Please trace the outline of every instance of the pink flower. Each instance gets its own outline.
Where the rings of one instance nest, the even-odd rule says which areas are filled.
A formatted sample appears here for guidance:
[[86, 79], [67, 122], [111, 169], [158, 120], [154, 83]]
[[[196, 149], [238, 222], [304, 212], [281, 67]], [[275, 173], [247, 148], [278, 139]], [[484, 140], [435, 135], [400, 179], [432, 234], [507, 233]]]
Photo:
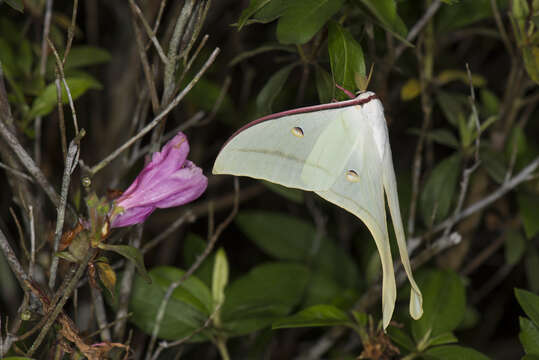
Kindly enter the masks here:
[[189, 146], [186, 136], [180, 132], [164, 146], [161, 151], [153, 154], [151, 162], [147, 164], [127, 190], [118, 198], [114, 202], [114, 208], [111, 223], [111, 227], [123, 227], [143, 222], [156, 208], [167, 208], [182, 205], [197, 199], [205, 190], [207, 186], [207, 178], [203, 175], [202, 170], [190, 161], [186, 160], [189, 150]]

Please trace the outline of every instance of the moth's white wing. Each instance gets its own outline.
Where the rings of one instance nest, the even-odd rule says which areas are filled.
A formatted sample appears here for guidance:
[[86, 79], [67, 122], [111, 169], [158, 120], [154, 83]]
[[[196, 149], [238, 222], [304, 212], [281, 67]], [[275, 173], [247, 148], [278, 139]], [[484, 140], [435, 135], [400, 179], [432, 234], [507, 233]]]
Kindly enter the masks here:
[[[286, 186], [306, 190], [328, 189], [335, 182], [335, 163], [339, 164], [343, 159], [333, 159], [336, 161], [319, 160], [310, 155], [315, 148], [317, 152], [323, 149], [335, 150], [335, 143], [340, 141], [334, 136], [344, 136], [342, 127], [327, 127], [337, 119], [341, 119], [340, 114], [346, 109], [340, 108], [289, 115], [260, 122], [241, 131], [226, 144], [219, 154], [215, 162], [213, 170], [213, 174], [229, 174], [263, 179]], [[353, 144], [340, 148], [339, 152], [348, 156], [353, 150]], [[332, 139], [331, 143], [323, 144], [319, 141], [326, 142]], [[297, 135], [300, 130], [303, 136]]]
[[[396, 296], [396, 289], [393, 266], [386, 223], [385, 204], [381, 162], [372, 128], [364, 118], [361, 109], [356, 109], [355, 114], [350, 112], [348, 116], [355, 116], [357, 123], [355, 134], [357, 138], [354, 151], [350, 157], [331, 188], [324, 191], [315, 191], [319, 196], [341, 207], [355, 215], [364, 222], [372, 234], [381, 257], [383, 276], [383, 294], [382, 299], [384, 329], [389, 324], [394, 308]], [[347, 173], [351, 170], [358, 174], [357, 181], [351, 181]]]

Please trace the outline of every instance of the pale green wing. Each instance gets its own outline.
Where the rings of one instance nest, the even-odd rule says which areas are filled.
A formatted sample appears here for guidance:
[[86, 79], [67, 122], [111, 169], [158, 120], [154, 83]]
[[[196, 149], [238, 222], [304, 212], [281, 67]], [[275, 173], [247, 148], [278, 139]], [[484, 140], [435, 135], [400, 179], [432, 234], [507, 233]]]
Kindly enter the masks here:
[[421, 292], [413, 277], [408, 254], [403, 224], [400, 209], [398, 197], [396, 179], [393, 166], [391, 150], [388, 142], [384, 155], [383, 168], [383, 178], [386, 196], [388, 200], [389, 207], [396, 236], [397, 242], [402, 263], [411, 285], [411, 289], [409, 311], [413, 319], [419, 319], [423, 313], [422, 303], [423, 301]]
[[381, 257], [383, 276], [382, 302], [383, 312], [383, 322], [384, 328], [388, 326], [394, 309], [396, 294], [396, 289], [393, 266], [386, 223], [385, 204], [383, 182], [382, 161], [376, 148], [373, 132], [368, 122], [364, 120], [361, 110], [356, 110], [357, 114], [349, 114], [356, 117], [358, 126], [355, 126], [355, 134], [357, 138], [354, 151], [340, 172], [334, 184], [328, 191], [315, 191], [321, 197], [341, 207], [355, 215], [364, 222], [372, 234]]
[[[320, 134], [306, 160], [306, 164], [312, 164], [315, 166], [304, 166], [301, 176], [303, 181], [308, 187], [316, 189], [329, 189], [333, 184], [340, 173], [345, 166], [354, 150], [360, 134], [360, 128], [365, 121], [362, 117], [362, 112], [358, 110], [355, 106], [351, 106], [337, 112], [337, 114]], [[321, 178], [318, 174], [318, 168], [328, 169], [329, 173], [334, 174], [333, 178]]]
[[[286, 186], [306, 190], [326, 189], [334, 183], [336, 174], [331, 165], [326, 162], [310, 162], [309, 157], [319, 138], [327, 128], [344, 110], [343, 108], [332, 109], [289, 115], [274, 119], [263, 121], [245, 129], [231, 139], [220, 152], [215, 162], [213, 170], [213, 174], [227, 174], [257, 178], [266, 180]], [[302, 178], [302, 173], [308, 173], [311, 180], [306, 183]], [[352, 152], [352, 146], [347, 151]]]

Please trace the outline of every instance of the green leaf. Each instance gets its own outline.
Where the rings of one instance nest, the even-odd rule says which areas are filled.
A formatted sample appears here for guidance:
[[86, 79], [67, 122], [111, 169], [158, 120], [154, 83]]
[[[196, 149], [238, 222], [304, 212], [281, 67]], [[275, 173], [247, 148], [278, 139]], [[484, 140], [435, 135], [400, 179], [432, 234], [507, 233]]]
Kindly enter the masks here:
[[[179, 287], [174, 290], [166, 308], [159, 332], [157, 337], [168, 340], [175, 340], [191, 334], [194, 330], [200, 329], [211, 313], [213, 305], [210, 291], [207, 286], [194, 276], [189, 276]], [[152, 280], [152, 284], [146, 283], [140, 276], [136, 276], [128, 310], [134, 315], [129, 319], [147, 334], [151, 334], [153, 330], [157, 313], [166, 292], [171, 283], [180, 279], [185, 273], [184, 271], [173, 267], [159, 267], [151, 270], [149, 274]], [[208, 340], [207, 334], [201, 332], [189, 340], [189, 342]]]
[[461, 159], [459, 154], [455, 154], [441, 161], [432, 171], [426, 182], [420, 197], [420, 205], [422, 217], [425, 224], [429, 226], [443, 219], [448, 215], [454, 196], [460, 174], [461, 164]]
[[390, 32], [398, 38], [406, 42], [407, 30], [406, 26], [398, 14], [395, 0], [359, 0], [372, 14], [379, 22], [381, 26]]
[[526, 236], [529, 239], [533, 238], [539, 231], [539, 196], [529, 193], [519, 192], [517, 197], [517, 201]]
[[515, 230], [509, 230], [506, 236], [506, 239], [504, 243], [505, 249], [505, 260], [507, 264], [512, 265], [516, 265], [522, 258], [526, 249], [526, 241], [519, 231]]
[[468, 100], [466, 96], [459, 94], [445, 92], [439, 90], [437, 93], [437, 102], [445, 116], [448, 121], [453, 125], [457, 127], [459, 123], [459, 118], [462, 118], [466, 112], [465, 110], [468, 106]]
[[273, 51], [285, 51], [291, 53], [296, 53], [296, 49], [292, 46], [275, 43], [268, 44], [262, 45], [254, 49], [243, 52], [236, 56], [229, 62], [228, 66], [233, 66], [251, 57], [268, 52]]
[[[206, 79], [202, 78], [196, 84], [189, 92], [186, 96], [186, 101], [207, 112], [213, 111], [216, 103], [221, 96], [222, 86]], [[228, 93], [226, 93], [223, 98], [217, 113], [226, 116], [234, 117], [235, 112], [233, 103]], [[187, 79], [185, 83], [187, 84]]]
[[387, 330], [388, 335], [390, 336], [391, 340], [405, 349], [409, 351], [412, 351], [416, 349], [416, 346], [411, 338], [406, 332], [401, 329], [394, 326], [390, 326]]
[[268, 326], [276, 320], [288, 314], [301, 300], [305, 292], [309, 277], [309, 272], [307, 268], [299, 264], [277, 262], [257, 266], [246, 275], [241, 277], [230, 284], [225, 291], [225, 302], [221, 310], [222, 327], [232, 336], [246, 334]]
[[526, 253], [525, 263], [526, 275], [528, 281], [529, 287], [533, 292], [538, 293], [539, 291], [539, 278], [537, 275], [539, 272], [539, 255], [534, 245], [530, 245], [532, 246], [528, 246], [528, 249]]
[[[184, 240], [184, 246], [182, 254], [185, 268], [189, 268], [195, 262], [198, 257], [202, 255], [207, 245], [203, 238], [193, 233], [188, 233]], [[208, 286], [212, 285], [213, 268], [215, 260], [215, 253], [211, 253], [202, 263], [194, 274]]]
[[485, 117], [492, 116], [498, 116], [499, 112], [500, 101], [496, 94], [489, 90], [485, 88], [480, 90], [480, 95], [482, 107], [483, 112]]
[[539, 355], [534, 355], [528, 354], [524, 356], [520, 359], [523, 360], [539, 360]]
[[[335, 245], [334, 241], [324, 236], [319, 238], [313, 225], [304, 221], [289, 215], [274, 212], [258, 211], [241, 211], [236, 218], [236, 223], [242, 232], [261, 249], [269, 255], [281, 260], [295, 261], [302, 262], [311, 266], [315, 269], [337, 281], [342, 286], [356, 288], [358, 280], [358, 273], [356, 265], [345, 251]], [[316, 239], [320, 243], [313, 243]]]
[[485, 355], [471, 348], [454, 345], [446, 345], [428, 349], [425, 354], [435, 359], [446, 360], [488, 360], [489, 358]]
[[515, 288], [515, 295], [519, 303], [528, 317], [532, 320], [535, 325], [539, 327], [539, 296], [533, 293], [526, 290]]
[[[38, 116], [43, 116], [48, 114], [56, 107], [57, 101], [56, 84], [53, 82], [46, 87], [43, 91], [34, 101], [31, 109], [29, 115], [32, 118]], [[74, 101], [75, 100], [87, 91], [91, 89], [101, 89], [102, 87], [98, 81], [90, 77], [84, 77], [82, 78], [67, 78], [66, 81], [70, 90], [71, 95]], [[63, 82], [61, 86], [62, 90], [62, 103], [64, 104], [68, 103], [68, 98]]]
[[329, 103], [334, 97], [335, 91], [335, 87], [332, 79], [330, 75], [326, 70], [319, 66], [315, 66], [315, 79], [317, 91], [319, 98], [321, 104]]
[[316, 305], [305, 309], [294, 315], [275, 321], [272, 325], [272, 329], [305, 327], [332, 326], [348, 326], [353, 327], [353, 324], [345, 313], [337, 307], [330, 305]]
[[[444, 6], [438, 11], [437, 18], [437, 29], [441, 32], [448, 32], [471, 24], [492, 16], [490, 0], [463, 0], [451, 6]], [[502, 13], [506, 7], [507, 0], [497, 0], [498, 7]]]
[[527, 72], [529, 76], [535, 83], [539, 83], [539, 47], [535, 46], [526, 46], [522, 48], [522, 53], [525, 67]]
[[[435, 129], [431, 131], [426, 134], [426, 138], [432, 141], [457, 149], [460, 147], [458, 140], [455, 136], [449, 129]], [[414, 128], [409, 131], [410, 133], [419, 136], [421, 133], [421, 129]]]
[[499, 153], [492, 150], [486, 147], [481, 147], [479, 152], [480, 156], [481, 163], [486, 170], [490, 177], [499, 184], [501, 184], [505, 181], [505, 177], [507, 172], [503, 157], [499, 155]]
[[64, 71], [70, 69], [83, 67], [105, 63], [110, 61], [111, 57], [110, 53], [106, 50], [101, 48], [90, 46], [76, 46], [72, 47], [68, 54], [64, 67]]
[[334, 303], [340, 295], [344, 294], [345, 290], [342, 285], [338, 284], [335, 279], [320, 271], [317, 271], [311, 276], [304, 300], [301, 305], [307, 307], [320, 304], [329, 303], [334, 304]]
[[151, 282], [151, 279], [146, 270], [144, 263], [142, 252], [138, 249], [132, 246], [126, 245], [112, 245], [104, 243], [100, 243], [98, 247], [104, 250], [111, 251], [115, 252], [124, 257], [128, 259], [134, 263], [139, 273], [146, 281]]
[[447, 332], [438, 335], [429, 339], [429, 346], [446, 345], [444, 344], [454, 343], [458, 342], [458, 340], [452, 332]]
[[242, 13], [239, 18], [237, 23], [238, 29], [238, 31], [242, 29], [242, 28], [246, 23], [249, 18], [255, 13], [268, 4], [272, 0], [251, 0], [248, 7], [242, 11]]
[[258, 11], [253, 17], [257, 22], [263, 23], [267, 23], [272, 21], [282, 16], [288, 8], [292, 2], [288, 0], [271, 0], [268, 4]]
[[439, 335], [452, 331], [458, 326], [462, 319], [465, 312], [466, 305], [465, 298], [465, 290], [461, 280], [457, 274], [452, 271], [432, 270], [430, 271], [418, 274], [418, 284], [423, 294], [423, 306], [424, 314], [420, 319], [411, 323], [413, 336], [416, 341], [422, 340], [428, 332], [431, 338], [435, 338]]
[[520, 327], [519, 339], [523, 346], [526, 354], [535, 355], [539, 355], [539, 329], [533, 322], [528, 319], [523, 317], [519, 317]]
[[[335, 83], [352, 92], [356, 91], [355, 74], [365, 75], [365, 65], [363, 53], [361, 47], [349, 32], [336, 22], [330, 21], [328, 28], [328, 48], [332, 72]], [[338, 93], [338, 98], [347, 98], [344, 94]]]
[[338, 12], [345, 0], [294, 0], [285, 11], [279, 20], [277, 27], [277, 38], [281, 44], [303, 44], [309, 41], [324, 25], [334, 14]]
[[297, 64], [290, 64], [281, 69], [274, 74], [272, 76], [260, 92], [256, 99], [256, 104], [260, 114], [267, 114], [272, 112], [272, 105], [274, 101], [281, 91], [291, 71]]
[[[5, 0], [7, 4], [15, 10], [20, 11], [18, 12], [23, 12], [24, 8], [24, 4], [23, 4], [22, 0]], [[14, 357], [13, 359], [15, 359]], [[22, 357], [21, 359], [23, 359]]]
[[228, 283], [229, 269], [226, 254], [223, 248], [220, 248], [216, 253], [213, 271], [212, 284], [212, 295], [215, 307], [222, 305], [225, 299], [225, 289]]

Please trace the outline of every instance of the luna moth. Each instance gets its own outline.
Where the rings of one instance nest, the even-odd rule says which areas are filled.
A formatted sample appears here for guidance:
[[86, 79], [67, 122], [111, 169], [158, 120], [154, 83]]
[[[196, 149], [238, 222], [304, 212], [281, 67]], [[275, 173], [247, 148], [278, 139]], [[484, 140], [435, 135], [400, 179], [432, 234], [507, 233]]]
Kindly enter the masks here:
[[382, 309], [384, 330], [388, 326], [394, 310], [396, 298], [396, 287], [386, 219], [384, 192], [387, 198], [402, 262], [411, 286], [410, 304], [409, 309], [412, 318], [417, 319], [422, 315], [422, 295], [413, 277], [409, 261], [399, 203], [387, 127], [382, 103], [373, 92], [364, 91], [351, 100], [295, 109], [266, 116], [247, 124], [233, 134], [223, 147], [217, 157], [213, 169], [213, 174], [228, 174], [262, 179], [288, 187], [311, 191], [330, 202], [352, 213], [364, 222], [374, 238], [381, 259], [382, 269]]

